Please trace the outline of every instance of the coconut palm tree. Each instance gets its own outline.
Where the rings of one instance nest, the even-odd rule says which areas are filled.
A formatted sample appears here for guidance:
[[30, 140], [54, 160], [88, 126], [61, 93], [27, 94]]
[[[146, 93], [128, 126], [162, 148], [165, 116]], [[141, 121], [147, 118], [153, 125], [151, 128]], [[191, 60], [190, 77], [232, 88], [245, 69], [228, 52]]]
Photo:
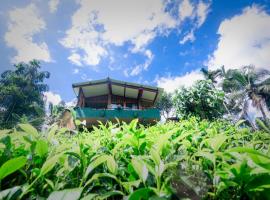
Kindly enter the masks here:
[[270, 72], [267, 70], [255, 70], [254, 66], [247, 66], [241, 69], [231, 69], [224, 73], [224, 79], [222, 83], [223, 90], [227, 93], [230, 100], [234, 103], [233, 108], [237, 109], [237, 107], [241, 109], [240, 119], [243, 118], [248, 119], [249, 100], [251, 101], [253, 106], [257, 108], [261, 113], [265, 121], [267, 119], [266, 110], [268, 109], [266, 105], [266, 98], [270, 93]]
[[224, 76], [225, 72], [224, 66], [223, 66], [218, 69], [212, 71], [204, 68], [201, 69], [201, 71], [204, 76], [206, 80], [210, 80], [214, 83], [217, 83], [217, 78], [222, 77]]

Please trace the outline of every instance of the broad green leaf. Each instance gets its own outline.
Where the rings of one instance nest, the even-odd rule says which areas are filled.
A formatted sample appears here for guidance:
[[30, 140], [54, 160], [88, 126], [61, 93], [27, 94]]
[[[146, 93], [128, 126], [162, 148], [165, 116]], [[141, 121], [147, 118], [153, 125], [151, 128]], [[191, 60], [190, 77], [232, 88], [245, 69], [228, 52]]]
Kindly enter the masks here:
[[208, 141], [209, 144], [214, 151], [217, 152], [225, 141], [226, 141], [228, 137], [225, 135], [221, 134], [214, 137], [215, 138], [210, 138]]
[[242, 147], [235, 147], [230, 149], [226, 151], [229, 152], [233, 152], [246, 153], [248, 154], [250, 159], [256, 164], [265, 169], [270, 170], [270, 157], [256, 150], [250, 148]]
[[18, 126], [25, 132], [31, 135], [36, 138], [39, 137], [39, 134], [37, 130], [32, 125], [28, 124], [19, 124]]
[[130, 192], [133, 190], [133, 187], [137, 187], [135, 188], [139, 187], [139, 185], [141, 182], [141, 180], [134, 180], [136, 181], [123, 182], [121, 183], [126, 190]]
[[84, 178], [88, 178], [86, 177], [97, 167], [101, 164], [105, 162], [106, 162], [109, 157], [108, 155], [102, 155], [98, 157], [88, 165], [87, 169], [84, 175]]
[[0, 180], [1, 180], [10, 174], [11, 174], [16, 171], [22, 167], [26, 164], [27, 160], [25, 157], [21, 156], [21, 157], [14, 158], [9, 160], [2, 165], [0, 169]]
[[16, 186], [2, 191], [0, 191], [0, 199], [3, 200], [16, 200], [20, 197], [19, 196], [22, 192], [22, 190], [20, 186]]
[[114, 174], [116, 174], [117, 170], [117, 164], [113, 156], [108, 156], [107, 161], [107, 166], [110, 172]]
[[2, 129], [4, 130], [0, 130], [0, 137], [4, 136], [12, 131], [10, 130], [12, 129]]
[[103, 194], [98, 195], [97, 198], [98, 199], [100, 200], [107, 199], [110, 197], [118, 195], [116, 196], [124, 196], [124, 193], [120, 191], [114, 190], [115, 191], [110, 191]]
[[128, 198], [128, 200], [148, 200], [153, 192], [150, 188], [143, 188], [139, 189], [132, 193]]
[[41, 140], [36, 141], [35, 151], [38, 156], [42, 157], [47, 155], [48, 151], [48, 144], [45, 140], [41, 139]]
[[61, 155], [62, 154], [57, 154], [59, 155], [56, 155], [47, 159], [44, 163], [42, 167], [40, 172], [40, 176], [43, 176], [53, 169], [56, 164], [58, 161], [58, 160]]
[[245, 122], [247, 120], [240, 120], [235, 124], [235, 128], [236, 126], [237, 128]]
[[82, 200], [96, 200], [96, 199], [98, 195], [99, 194], [93, 193], [89, 193], [91, 194], [88, 194], [84, 197], [80, 199]]
[[201, 151], [197, 153], [197, 155], [205, 158], [209, 160], [214, 164], [215, 162], [215, 155], [212, 153], [204, 151]]
[[152, 148], [150, 151], [151, 158], [157, 166], [160, 164], [161, 160], [159, 153], [159, 152], [156, 151], [156, 149]]
[[132, 158], [131, 162], [134, 169], [137, 174], [143, 182], [145, 182], [148, 176], [148, 170], [144, 162], [143, 161], [136, 158]]
[[133, 119], [130, 123], [129, 125], [130, 129], [134, 131], [134, 129], [135, 131], [137, 126], [138, 120], [139, 119]]
[[118, 183], [119, 181], [116, 176], [113, 175], [109, 173], [97, 173], [95, 174], [85, 183], [84, 187], [85, 187], [94, 181], [100, 179], [98, 178], [103, 178], [105, 177], [113, 179], [117, 181]]
[[176, 144], [184, 139], [188, 136], [192, 134], [189, 130], [188, 132], [182, 132], [181, 135], [174, 139], [173, 142]]
[[60, 191], [55, 191], [53, 192], [49, 195], [48, 200], [76, 200], [80, 199], [80, 198], [83, 188], [75, 188], [73, 189], [67, 189]]
[[54, 136], [55, 136], [55, 134], [59, 127], [56, 125], [55, 125], [51, 128], [50, 129], [47, 136], [48, 140], [51, 141]]

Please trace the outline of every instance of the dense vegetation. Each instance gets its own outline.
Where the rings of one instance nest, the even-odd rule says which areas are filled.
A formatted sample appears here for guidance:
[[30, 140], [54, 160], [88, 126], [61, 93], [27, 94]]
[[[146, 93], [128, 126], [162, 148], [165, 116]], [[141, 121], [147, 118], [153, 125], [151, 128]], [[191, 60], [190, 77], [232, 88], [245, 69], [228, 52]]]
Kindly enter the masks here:
[[189, 88], [183, 88], [177, 91], [174, 97], [174, 106], [176, 110], [177, 115], [182, 118], [187, 118], [193, 116], [198, 117], [201, 119], [207, 119], [212, 120], [220, 118], [224, 115], [225, 111], [224, 103], [224, 99], [225, 95], [223, 91], [215, 88], [211, 80], [201, 80], [196, 83], [193, 87]]
[[[249, 66], [240, 70], [232, 69], [227, 71], [223, 68], [214, 71], [202, 70], [206, 80], [199, 81], [189, 88], [180, 88], [173, 94], [164, 94], [156, 105], [166, 119], [174, 112], [181, 121], [161, 123], [150, 127], [141, 126], [136, 119], [129, 124], [114, 124], [110, 123], [96, 127], [92, 131], [87, 130], [81, 122], [76, 121], [78, 131], [57, 127], [65, 108], [64, 102], [56, 106], [49, 105], [49, 111], [45, 117], [44, 97], [43, 93], [48, 90], [48, 86], [43, 82], [49, 77], [49, 72], [41, 71], [38, 61], [33, 61], [28, 64], [22, 63], [15, 65], [15, 69], [2, 73], [0, 81], [0, 199], [69, 199], [129, 199], [133, 200], [142, 199], [237, 199], [241, 200], [270, 199], [270, 121], [268, 116], [270, 103], [270, 72], [265, 70], [257, 70], [253, 67]], [[261, 113], [262, 118], [252, 119], [249, 113], [250, 104]]]
[[46, 71], [40, 71], [41, 67], [39, 64], [39, 62], [34, 60], [28, 63], [20, 63], [14, 66], [15, 70], [8, 70], [1, 74], [0, 85], [0, 128], [11, 128], [15, 126], [18, 122], [23, 122], [28, 121], [36, 127], [40, 128], [44, 122], [45, 112], [44, 107], [43, 92], [48, 91], [48, 86], [44, 83], [45, 79], [49, 78], [50, 74]]
[[1, 199], [31, 198], [68, 199], [120, 199], [126, 197], [130, 199], [174, 199], [179, 198], [204, 199], [270, 199], [270, 141], [269, 134], [260, 131], [251, 132], [249, 128], [241, 127], [240, 123], [233, 126], [224, 121], [211, 122], [192, 118], [176, 123], [159, 124], [146, 128], [138, 124], [136, 120], [129, 124], [101, 125], [90, 133], [85, 128], [78, 134], [72, 135], [66, 130], [54, 126], [42, 133], [28, 124], [19, 124], [16, 129], [1, 130], [0, 148], [1, 154], [0, 161]]

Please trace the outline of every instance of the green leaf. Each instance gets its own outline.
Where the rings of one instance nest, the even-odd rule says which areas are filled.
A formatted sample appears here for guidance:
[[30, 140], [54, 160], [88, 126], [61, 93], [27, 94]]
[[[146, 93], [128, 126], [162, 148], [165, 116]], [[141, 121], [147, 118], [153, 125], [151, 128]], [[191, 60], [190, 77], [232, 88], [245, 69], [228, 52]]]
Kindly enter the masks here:
[[245, 122], [247, 120], [240, 120], [235, 124], [235, 128], [236, 126], [237, 128]]
[[28, 124], [19, 124], [18, 126], [25, 132], [31, 135], [36, 138], [40, 135], [39, 134], [37, 130], [32, 125]]
[[256, 150], [250, 148], [242, 147], [235, 147], [237, 148], [232, 148], [226, 151], [228, 152], [232, 152], [247, 153], [252, 161], [256, 164], [265, 169], [270, 170], [270, 157]]
[[142, 188], [140, 189], [139, 189], [132, 193], [128, 198], [128, 200], [148, 200], [153, 192], [151, 189], [147, 188]]
[[20, 186], [16, 186], [2, 191], [0, 193], [0, 199], [3, 200], [17, 200], [19, 196], [22, 192], [22, 190]]
[[51, 140], [55, 135], [55, 134], [59, 127], [57, 125], [53, 125], [55, 126], [51, 127], [48, 133], [47, 138], [50, 142]]
[[117, 164], [113, 156], [108, 156], [107, 161], [107, 166], [108, 168], [111, 173], [116, 174], [117, 172]]
[[152, 159], [157, 166], [160, 164], [161, 160], [159, 153], [160, 152], [155, 151], [157, 150], [153, 148], [150, 150], [150, 154]]
[[98, 195], [99, 194], [93, 193], [89, 193], [91, 194], [88, 194], [84, 197], [80, 199], [82, 200], [95, 200]]
[[0, 169], [0, 180], [1, 180], [10, 174], [11, 174], [16, 171], [22, 167], [26, 164], [27, 160], [25, 157], [21, 156], [22, 157], [19, 157], [12, 159], [9, 160], [2, 165]]
[[36, 154], [41, 157], [46, 156], [48, 152], [48, 143], [44, 140], [38, 140], [36, 143], [35, 150]]
[[97, 199], [101, 200], [106, 199], [110, 198], [108, 197], [117, 196], [115, 195], [120, 196], [124, 196], [124, 193], [120, 191], [114, 190], [115, 191], [110, 191], [100, 195], [99, 194]]
[[205, 158], [209, 160], [214, 164], [215, 162], [215, 155], [212, 153], [204, 151], [200, 151], [202, 152], [198, 152], [197, 155]]
[[78, 200], [80, 198], [83, 188], [76, 188], [72, 189], [66, 189], [61, 191], [57, 191], [53, 192], [49, 195], [48, 200]]
[[138, 180], [126, 182], [123, 182], [121, 183], [126, 190], [130, 192], [133, 191], [133, 187], [139, 187], [139, 185], [141, 182], [142, 181], [138, 179]]
[[40, 172], [40, 176], [43, 176], [53, 169], [56, 164], [57, 163], [59, 158], [61, 155], [62, 154], [57, 154], [59, 155], [56, 155], [47, 159], [43, 165]]
[[144, 162], [143, 161], [136, 158], [132, 158], [131, 162], [134, 169], [137, 174], [143, 182], [145, 182], [148, 176], [148, 170]]
[[107, 161], [109, 157], [108, 155], [102, 155], [98, 157], [93, 161], [89, 164], [84, 175], [84, 178], [88, 178], [86, 177], [97, 167], [101, 164]]
[[208, 139], [208, 142], [212, 149], [216, 152], [219, 150], [222, 145], [226, 140], [228, 137], [225, 135], [222, 134], [218, 135], [212, 138]]
[[92, 179], [90, 179], [85, 183], [84, 187], [85, 187], [94, 181], [99, 179], [100, 178], [104, 178], [104, 177], [113, 179], [117, 181], [118, 183], [119, 181], [116, 176], [113, 175], [109, 173], [97, 173], [95, 174], [90, 178]]

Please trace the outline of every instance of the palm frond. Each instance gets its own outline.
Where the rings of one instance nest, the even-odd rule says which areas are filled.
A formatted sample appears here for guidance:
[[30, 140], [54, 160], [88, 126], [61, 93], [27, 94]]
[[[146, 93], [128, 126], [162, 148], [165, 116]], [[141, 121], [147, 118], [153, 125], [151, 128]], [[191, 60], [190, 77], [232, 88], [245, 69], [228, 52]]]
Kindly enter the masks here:
[[259, 92], [266, 93], [270, 94], [270, 77], [266, 79], [257, 84], [256, 84], [258, 88]]

